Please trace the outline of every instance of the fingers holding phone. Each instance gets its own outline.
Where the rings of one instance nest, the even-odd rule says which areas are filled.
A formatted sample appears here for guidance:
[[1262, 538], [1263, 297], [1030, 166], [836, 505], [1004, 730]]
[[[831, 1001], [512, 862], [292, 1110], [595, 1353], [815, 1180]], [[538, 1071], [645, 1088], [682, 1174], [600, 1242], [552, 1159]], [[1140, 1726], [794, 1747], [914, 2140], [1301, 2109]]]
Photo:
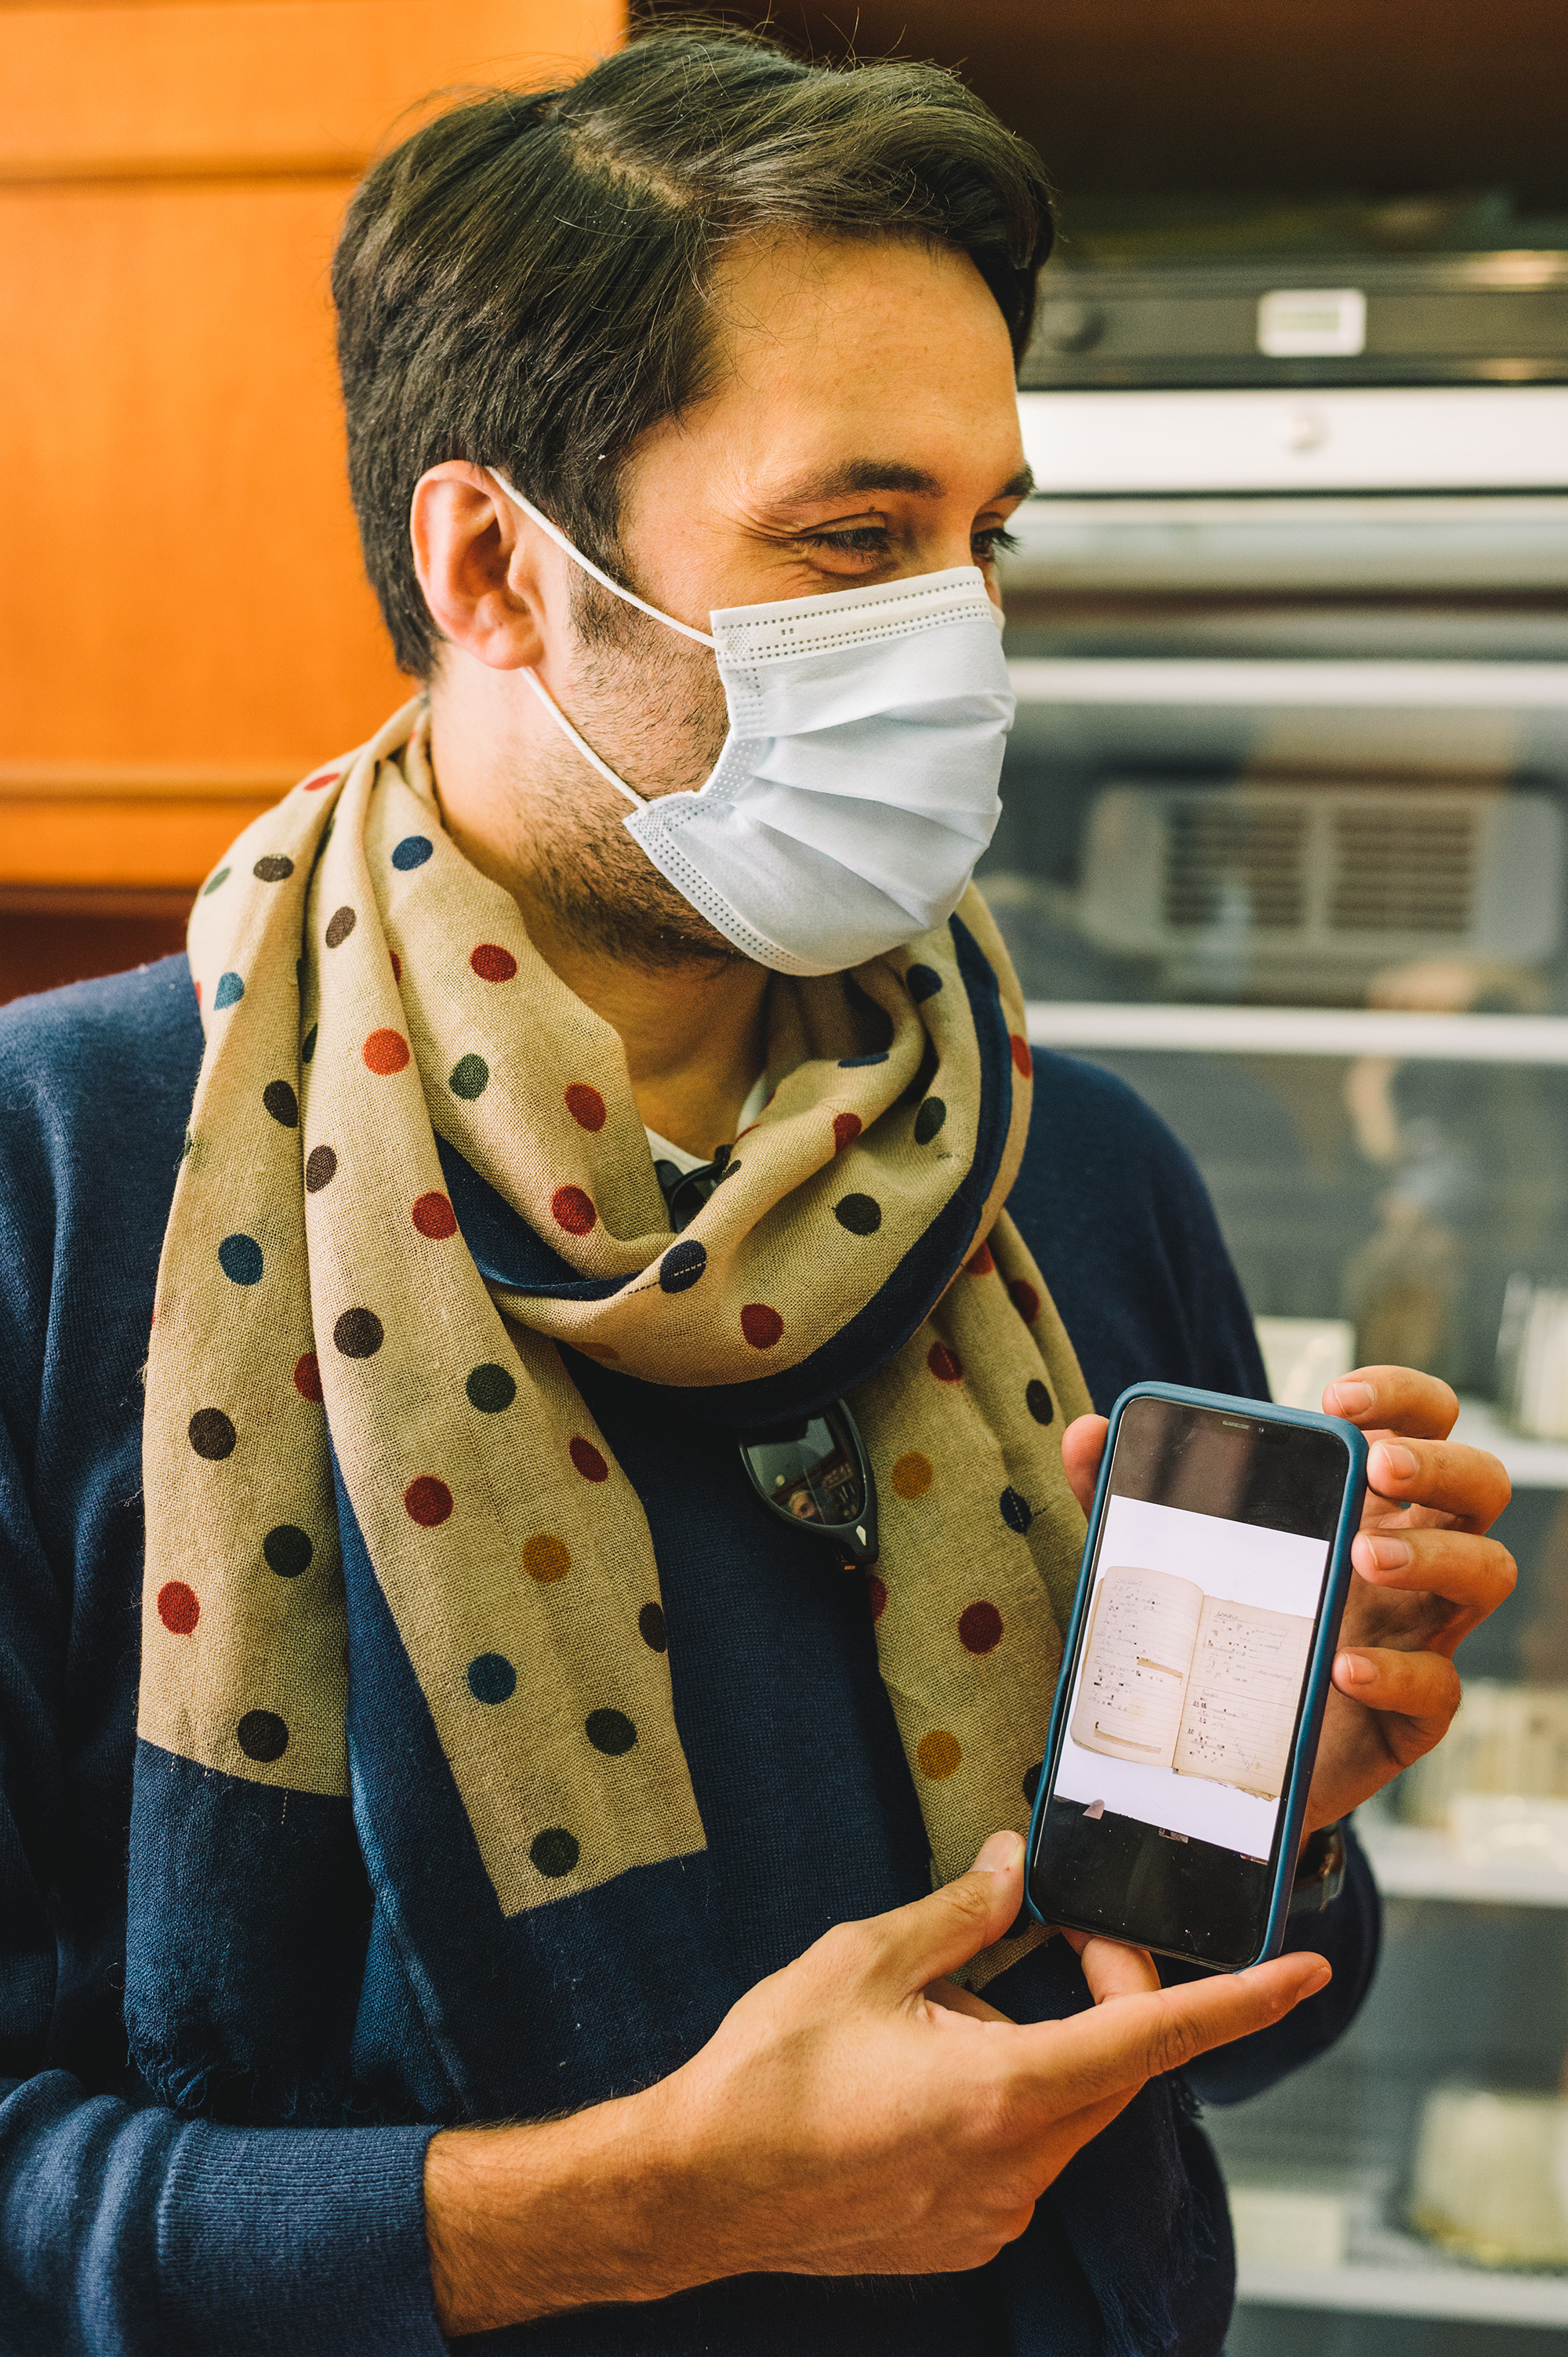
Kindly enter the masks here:
[[1023, 1844], [1015, 1833], [993, 1835], [972, 1871], [929, 1897], [864, 1922], [841, 1925], [737, 2003], [707, 2046], [671, 2079], [637, 2099], [652, 2148], [669, 2154], [669, 2190], [688, 2211], [678, 2230], [700, 2255], [701, 2277], [764, 2269], [827, 2274], [918, 2274], [976, 2267], [1024, 2230], [1040, 2195], [1077, 2151], [1130, 2102], [1148, 2079], [1219, 2044], [1268, 2026], [1329, 1977], [1321, 1958], [1293, 1954], [1251, 1973], [1164, 1990], [1147, 1954], [1099, 1939], [1079, 1943], [1094, 2005], [1060, 2020], [1019, 2025], [946, 1978], [1010, 1926], [1022, 1900]]

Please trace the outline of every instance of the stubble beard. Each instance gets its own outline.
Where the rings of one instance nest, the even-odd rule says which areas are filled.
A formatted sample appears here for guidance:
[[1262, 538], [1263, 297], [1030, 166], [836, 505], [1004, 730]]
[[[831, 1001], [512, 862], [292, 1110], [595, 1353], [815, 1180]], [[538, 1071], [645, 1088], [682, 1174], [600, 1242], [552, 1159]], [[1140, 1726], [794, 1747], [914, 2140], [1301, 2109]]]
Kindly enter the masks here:
[[[631, 808], [585, 763], [553, 727], [531, 758], [527, 795], [534, 810], [525, 861], [531, 888], [553, 921], [588, 949], [655, 971], [696, 965], [709, 970], [749, 962], [658, 870], [622, 823]], [[652, 794], [700, 785], [713, 770], [727, 732], [726, 702], [712, 658], [585, 581], [574, 585], [573, 612], [582, 652], [573, 669], [569, 716], [588, 743], [638, 791]]]

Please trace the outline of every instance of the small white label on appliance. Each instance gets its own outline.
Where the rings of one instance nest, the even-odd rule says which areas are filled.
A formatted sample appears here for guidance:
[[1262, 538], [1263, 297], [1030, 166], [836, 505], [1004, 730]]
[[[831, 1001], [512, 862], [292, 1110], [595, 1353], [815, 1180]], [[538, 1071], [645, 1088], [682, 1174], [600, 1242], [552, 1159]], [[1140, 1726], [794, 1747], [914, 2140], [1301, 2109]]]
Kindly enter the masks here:
[[1366, 295], [1359, 289], [1272, 291], [1261, 296], [1258, 312], [1257, 340], [1261, 352], [1276, 357], [1351, 356], [1361, 353], [1366, 346]]

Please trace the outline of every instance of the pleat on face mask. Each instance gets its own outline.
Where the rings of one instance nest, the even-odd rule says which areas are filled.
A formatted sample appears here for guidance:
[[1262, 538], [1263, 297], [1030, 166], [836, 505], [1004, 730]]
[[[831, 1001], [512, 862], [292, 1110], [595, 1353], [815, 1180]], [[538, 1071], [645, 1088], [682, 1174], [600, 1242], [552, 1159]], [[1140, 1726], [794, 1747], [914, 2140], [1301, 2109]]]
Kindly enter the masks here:
[[871, 587], [713, 611], [711, 635], [663, 613], [611, 579], [492, 468], [493, 480], [587, 574], [651, 619], [714, 650], [726, 697], [729, 730], [714, 769], [700, 789], [647, 798], [617, 774], [587, 743], [532, 671], [526, 675], [554, 720], [592, 767], [635, 806], [623, 822], [652, 864], [735, 947], [768, 968], [800, 976], [836, 972], [878, 955], [943, 922], [956, 907], [1001, 815], [996, 786], [1015, 705], [1000, 642], [1002, 621], [978, 567], [964, 566]]

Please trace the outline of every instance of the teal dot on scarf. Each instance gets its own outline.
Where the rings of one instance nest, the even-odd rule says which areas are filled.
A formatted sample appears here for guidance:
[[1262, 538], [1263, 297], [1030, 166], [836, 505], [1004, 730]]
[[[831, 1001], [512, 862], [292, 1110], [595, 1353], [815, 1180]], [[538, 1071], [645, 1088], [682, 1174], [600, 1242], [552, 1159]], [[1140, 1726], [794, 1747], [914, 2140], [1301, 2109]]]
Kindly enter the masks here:
[[1032, 1417], [1040, 1425], [1050, 1425], [1054, 1416], [1054, 1405], [1047, 1386], [1039, 1378], [1032, 1378], [1026, 1386], [1026, 1404]]
[[303, 1063], [310, 1063], [316, 1051], [318, 1034], [318, 1027], [312, 1024], [302, 1043], [301, 1055]]
[[218, 1249], [218, 1258], [224, 1274], [237, 1285], [249, 1286], [260, 1281], [263, 1268], [263, 1255], [259, 1243], [252, 1238], [243, 1233], [235, 1233], [224, 1238]]
[[497, 1705], [510, 1698], [517, 1685], [517, 1675], [513, 1665], [503, 1654], [489, 1652], [478, 1656], [469, 1664], [467, 1674], [469, 1689], [477, 1700], [488, 1705]]
[[1033, 1511], [1020, 1492], [1009, 1485], [1001, 1494], [999, 1507], [1004, 1520], [1011, 1529], [1021, 1534], [1027, 1531], [1033, 1519]]
[[704, 1245], [693, 1239], [683, 1239], [665, 1253], [660, 1263], [659, 1278], [660, 1288], [667, 1294], [673, 1294], [688, 1289], [701, 1279], [705, 1271], [707, 1255]]
[[449, 1089], [461, 1099], [470, 1101], [478, 1098], [488, 1085], [490, 1076], [489, 1068], [484, 1059], [476, 1053], [469, 1053], [459, 1060], [449, 1076]]
[[434, 846], [431, 840], [422, 835], [414, 834], [404, 838], [395, 846], [391, 855], [392, 864], [395, 869], [404, 872], [415, 869], [424, 865], [433, 856]]
[[918, 963], [910, 966], [906, 976], [907, 985], [913, 1000], [918, 1004], [939, 993], [943, 986], [941, 975], [929, 965]]
[[244, 983], [237, 973], [230, 971], [220, 976], [214, 994], [213, 1004], [214, 1011], [220, 1011], [238, 1002], [244, 995]]
[[945, 1123], [947, 1109], [944, 1102], [937, 1097], [927, 1097], [917, 1114], [914, 1125], [914, 1136], [917, 1143], [922, 1145], [929, 1143], [938, 1135]]
[[209, 897], [218, 889], [228, 878], [231, 871], [226, 866], [218, 871], [203, 888], [201, 897]]

